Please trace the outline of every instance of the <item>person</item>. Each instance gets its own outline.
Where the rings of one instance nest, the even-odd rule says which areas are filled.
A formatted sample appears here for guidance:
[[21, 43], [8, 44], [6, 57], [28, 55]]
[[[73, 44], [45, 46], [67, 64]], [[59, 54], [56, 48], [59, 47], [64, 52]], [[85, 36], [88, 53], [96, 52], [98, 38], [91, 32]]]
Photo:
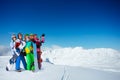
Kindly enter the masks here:
[[6, 67], [7, 72], [8, 71], [11, 70], [11, 69], [13, 65], [16, 61], [16, 60], [19, 55], [16, 50], [15, 48], [15, 44], [16, 40], [17, 39], [15, 34], [13, 34], [11, 38], [12, 38], [12, 39], [10, 43], [10, 47], [12, 55], [12, 58], [10, 58], [9, 62]]
[[36, 52], [37, 50], [37, 58], [38, 64], [38, 68], [41, 69], [42, 64], [42, 60], [41, 56], [42, 52], [40, 46], [41, 48], [42, 42], [43, 44], [45, 40], [44, 37], [45, 35], [43, 33], [40, 40], [37, 36], [37, 34], [34, 34], [34, 38], [33, 41], [36, 45], [36, 50], [37, 48]]
[[18, 33], [17, 37], [18, 35], [18, 39], [16, 41], [15, 45], [16, 49], [19, 54], [19, 55], [16, 60], [16, 71], [21, 72], [20, 63], [21, 60], [22, 62], [25, 70], [26, 68], [26, 63], [23, 53], [22, 55], [22, 51], [26, 44], [22, 39], [22, 34], [20, 33]]
[[41, 43], [44, 43], [45, 41], [45, 34], [42, 34], [40, 38], [41, 39]]
[[15, 47], [15, 43], [17, 39], [15, 34], [13, 34], [12, 37], [12, 41], [10, 43], [11, 52], [13, 56], [19, 56], [19, 53], [17, 53]]
[[41, 63], [42, 61], [41, 56], [40, 45], [40, 41], [38, 37], [37, 39], [37, 34], [34, 34], [34, 40], [33, 41], [36, 45], [37, 58], [38, 68], [41, 69]]
[[33, 52], [34, 58], [34, 64], [35, 68], [33, 72], [35, 72], [39, 70], [38, 65], [38, 60], [37, 56], [38, 58], [37, 54], [37, 50], [36, 47], [37, 49], [36, 44], [34, 38], [34, 34], [30, 34], [30, 39], [32, 43]]
[[32, 43], [29, 37], [29, 34], [26, 34], [25, 37], [26, 44], [25, 48], [26, 56], [27, 66], [27, 70], [32, 70], [33, 72], [34, 68], [34, 57], [33, 52]]

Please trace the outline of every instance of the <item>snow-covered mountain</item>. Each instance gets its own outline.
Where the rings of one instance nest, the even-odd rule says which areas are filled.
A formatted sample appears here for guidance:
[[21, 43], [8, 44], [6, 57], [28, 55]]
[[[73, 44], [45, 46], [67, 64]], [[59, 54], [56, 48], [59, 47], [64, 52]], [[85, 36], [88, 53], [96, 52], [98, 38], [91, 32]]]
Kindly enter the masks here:
[[59, 65], [77, 66], [92, 68], [96, 69], [107, 70], [116, 71], [120, 71], [120, 52], [116, 50], [109, 48], [101, 48], [89, 49], [85, 49], [81, 47], [77, 47], [71, 48], [73, 47], [64, 48], [57, 46], [55, 46], [51, 48], [47, 48], [43, 50], [43, 56], [42, 54], [43, 59], [48, 61], [54, 64]]

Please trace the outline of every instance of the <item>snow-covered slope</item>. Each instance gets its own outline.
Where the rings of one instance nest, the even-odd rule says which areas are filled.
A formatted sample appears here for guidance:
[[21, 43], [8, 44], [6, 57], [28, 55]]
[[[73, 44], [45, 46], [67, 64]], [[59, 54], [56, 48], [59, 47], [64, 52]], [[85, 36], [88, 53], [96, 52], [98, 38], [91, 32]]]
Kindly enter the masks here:
[[30, 71], [27, 71], [23, 70], [22, 72], [18, 72], [14, 71], [14, 67], [13, 66], [13, 70], [8, 72], [8, 71], [5, 70], [5, 67], [10, 57], [8, 56], [0, 56], [0, 80], [120, 80], [120, 73], [118, 72], [109, 72], [92, 69], [78, 67], [62, 66], [51, 64], [47, 62], [43, 62], [43, 65], [42, 70], [39, 71], [35, 73]]
[[76, 66], [86, 67], [98, 69], [105, 70], [116, 71], [120, 71], [120, 52], [116, 50], [109, 48], [101, 48], [89, 49], [85, 49], [81, 47], [77, 47], [71, 48], [72, 47], [64, 48], [57, 46], [59, 47], [48, 48], [44, 49], [43, 54], [43, 59], [55, 64], [60, 65]]
[[[13, 70], [8, 72], [8, 71], [5, 70], [5, 66], [7, 65], [8, 61], [9, 60], [11, 56], [0, 56], [0, 80], [120, 80], [120, 52], [116, 50], [108, 48], [103, 48], [89, 49], [85, 49], [81, 47], [76, 47], [72, 48], [70, 47], [66, 48], [62, 48], [58, 46], [59, 47], [45, 48], [41, 50], [43, 50], [42, 57], [44, 61], [43, 63], [42, 70], [39, 71], [34, 73], [30, 71], [23, 70], [22, 72], [16, 72], [14, 67], [13, 66]], [[21, 64], [21, 68], [23, 67]], [[4, 55], [4, 54], [5, 53], [1, 54]]]

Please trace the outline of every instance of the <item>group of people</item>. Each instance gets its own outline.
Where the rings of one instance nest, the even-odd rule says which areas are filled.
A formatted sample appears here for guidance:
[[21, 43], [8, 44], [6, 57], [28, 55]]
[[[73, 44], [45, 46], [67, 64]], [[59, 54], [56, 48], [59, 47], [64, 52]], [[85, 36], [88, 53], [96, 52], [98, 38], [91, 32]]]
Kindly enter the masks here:
[[[45, 39], [45, 34], [43, 34], [39, 37], [41, 38], [38, 38], [37, 34], [26, 34], [25, 33], [24, 38], [23, 40], [23, 35], [20, 33], [16, 34], [18, 35], [13, 34], [12, 36], [12, 40], [10, 44], [11, 48], [11, 49], [13, 56], [10, 60], [10, 64], [15, 63], [15, 67], [16, 71], [21, 72], [20, 64], [22, 60], [23, 65], [25, 70], [30, 70], [34, 71], [35, 70], [34, 59], [34, 54], [38, 55], [37, 56], [37, 58], [38, 68], [41, 69], [42, 64], [41, 66], [42, 61], [41, 54], [42, 54], [41, 47], [42, 43], [44, 43]], [[7, 70], [9, 70], [8, 66], [6, 69]], [[34, 45], [36, 46], [33, 46]]]

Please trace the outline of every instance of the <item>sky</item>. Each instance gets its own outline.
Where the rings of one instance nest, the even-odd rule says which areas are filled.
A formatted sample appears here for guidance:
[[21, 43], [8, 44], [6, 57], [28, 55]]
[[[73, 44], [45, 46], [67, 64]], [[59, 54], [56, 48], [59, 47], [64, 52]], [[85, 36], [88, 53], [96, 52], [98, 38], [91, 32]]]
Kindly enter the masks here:
[[85, 48], [112, 48], [120, 50], [120, 1], [118, 0], [0, 0], [0, 45], [10, 46], [9, 45], [9, 43], [11, 39], [10, 35], [14, 33], [16, 34], [20, 32], [24, 34], [29, 33], [35, 33], [39, 36], [43, 33], [47, 34], [46, 35], [46, 40], [44, 46], [58, 45], [61, 46], [66, 47], [70, 47], [81, 46]]

